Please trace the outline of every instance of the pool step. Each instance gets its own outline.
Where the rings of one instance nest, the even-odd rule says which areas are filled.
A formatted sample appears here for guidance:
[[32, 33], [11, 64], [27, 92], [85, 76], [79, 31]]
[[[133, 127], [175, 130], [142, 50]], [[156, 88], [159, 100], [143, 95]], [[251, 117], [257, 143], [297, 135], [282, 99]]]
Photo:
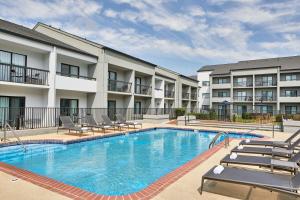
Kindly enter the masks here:
[[45, 148], [40, 145], [38, 146], [33, 146], [35, 147], [27, 146], [27, 150], [25, 153], [21, 147], [16, 147], [16, 149], [12, 149], [7, 151], [5, 151], [2, 149], [1, 148], [0, 155], [0, 161], [4, 161], [3, 162], [16, 158], [21, 158], [19, 157], [25, 158], [45, 154], [45, 152], [52, 151], [59, 151], [65, 149], [65, 147], [63, 146], [48, 146]]

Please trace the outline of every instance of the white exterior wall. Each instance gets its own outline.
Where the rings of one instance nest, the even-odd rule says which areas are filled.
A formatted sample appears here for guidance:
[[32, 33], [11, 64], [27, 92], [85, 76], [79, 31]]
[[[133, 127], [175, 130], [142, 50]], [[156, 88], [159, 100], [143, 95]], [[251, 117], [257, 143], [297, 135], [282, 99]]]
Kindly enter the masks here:
[[[209, 82], [209, 85], [207, 86], [203, 86], [203, 81], [211, 81], [210, 80], [210, 77], [211, 71], [205, 71], [201, 72], [198, 72], [197, 77], [199, 84], [198, 82], [200, 89], [199, 88], [198, 101], [198, 107], [201, 109], [203, 105], [208, 106], [210, 106], [210, 87], [211, 83]], [[208, 95], [209, 96], [205, 97], [202, 95], [204, 94], [207, 93]]]

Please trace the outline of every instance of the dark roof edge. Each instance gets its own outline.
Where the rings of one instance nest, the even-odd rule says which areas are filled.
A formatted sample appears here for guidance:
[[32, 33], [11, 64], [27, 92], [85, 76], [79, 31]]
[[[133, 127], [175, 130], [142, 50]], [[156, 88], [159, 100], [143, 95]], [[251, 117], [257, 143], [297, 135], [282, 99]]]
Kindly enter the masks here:
[[134, 56], [128, 55], [130, 54], [124, 53], [122, 52], [106, 46], [103, 46], [102, 49], [111, 51], [116, 53], [130, 58], [137, 61], [150, 65], [154, 67], [157, 67], [157, 65], [152, 63], [136, 57]]
[[180, 77], [193, 81], [198, 83], [199, 81], [190, 77], [180, 74], [179, 75]]

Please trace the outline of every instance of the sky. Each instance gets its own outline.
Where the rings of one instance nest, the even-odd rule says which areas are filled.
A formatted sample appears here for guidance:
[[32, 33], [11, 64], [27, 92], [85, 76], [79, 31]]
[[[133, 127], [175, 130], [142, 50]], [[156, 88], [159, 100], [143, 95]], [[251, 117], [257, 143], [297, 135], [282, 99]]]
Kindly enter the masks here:
[[283, 56], [290, 56], [299, 55], [300, 39], [300, 0], [196, 0], [61, 0], [0, 0], [0, 18], [32, 28], [38, 22], [42, 22], [134, 56], [181, 73], [185, 75], [194, 75], [199, 68], [204, 65], [228, 63], [245, 60]]

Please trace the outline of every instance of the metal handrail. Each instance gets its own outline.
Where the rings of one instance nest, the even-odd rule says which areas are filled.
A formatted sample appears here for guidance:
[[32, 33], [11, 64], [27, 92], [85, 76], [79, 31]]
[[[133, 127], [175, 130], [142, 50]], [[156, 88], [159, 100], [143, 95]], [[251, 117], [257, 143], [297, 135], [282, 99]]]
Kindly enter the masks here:
[[221, 137], [224, 133], [226, 137], [225, 138], [225, 147], [226, 149], [229, 145], [229, 137], [227, 132], [223, 131], [222, 132], [218, 132], [211, 142], [210, 141], [209, 148], [210, 150], [215, 144], [215, 143], [219, 137]]
[[21, 145], [24, 150], [25, 153], [27, 150], [24, 144], [19, 137], [15, 132], [14, 129], [10, 126], [8, 122], [5, 122], [4, 127], [4, 136], [3, 140], [4, 142], [9, 140], [7, 139], [6, 134], [7, 136], [6, 132], [6, 128], [12, 132], [14, 136], [17, 140], [20, 145]]

